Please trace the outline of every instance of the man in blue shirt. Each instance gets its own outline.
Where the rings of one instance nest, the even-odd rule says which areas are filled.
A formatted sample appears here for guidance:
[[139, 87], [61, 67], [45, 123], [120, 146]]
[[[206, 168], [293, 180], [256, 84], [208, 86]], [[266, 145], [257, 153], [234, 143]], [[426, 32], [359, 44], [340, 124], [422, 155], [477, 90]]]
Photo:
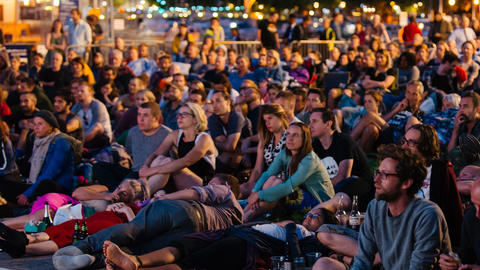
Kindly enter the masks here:
[[221, 153], [217, 159], [217, 161], [222, 165], [217, 165], [217, 169], [227, 170], [232, 169], [236, 169], [240, 162], [242, 156], [240, 150], [241, 139], [251, 136], [251, 127], [241, 113], [231, 110], [231, 105], [230, 95], [225, 91], [215, 90], [211, 97], [214, 114], [208, 118], [208, 126], [211, 137], [214, 139], [215, 145], [220, 152]]
[[165, 92], [164, 96], [168, 103], [163, 104], [161, 107], [162, 114], [164, 119], [164, 125], [173, 130], [179, 129], [178, 128], [176, 117], [178, 110], [179, 110], [182, 97], [184, 91], [183, 87], [176, 84], [171, 84]]
[[81, 19], [81, 13], [79, 9], [71, 9], [71, 15], [72, 21], [68, 24], [69, 44], [72, 45], [84, 45], [81, 47], [77, 47], [73, 49], [79, 54], [77, 55], [84, 57], [84, 60], [88, 58], [87, 50], [87, 46], [92, 43], [92, 32], [90, 26], [85, 21]]

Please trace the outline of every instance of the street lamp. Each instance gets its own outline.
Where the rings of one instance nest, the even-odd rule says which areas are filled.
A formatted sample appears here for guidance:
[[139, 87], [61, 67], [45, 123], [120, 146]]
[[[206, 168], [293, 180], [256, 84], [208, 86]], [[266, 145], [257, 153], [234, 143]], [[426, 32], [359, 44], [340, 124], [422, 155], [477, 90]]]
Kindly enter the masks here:
[[313, 5], [314, 8], [317, 9], [319, 8], [319, 2], [314, 2]]
[[448, 3], [450, 6], [454, 6], [455, 4], [455, 0], [449, 0]]

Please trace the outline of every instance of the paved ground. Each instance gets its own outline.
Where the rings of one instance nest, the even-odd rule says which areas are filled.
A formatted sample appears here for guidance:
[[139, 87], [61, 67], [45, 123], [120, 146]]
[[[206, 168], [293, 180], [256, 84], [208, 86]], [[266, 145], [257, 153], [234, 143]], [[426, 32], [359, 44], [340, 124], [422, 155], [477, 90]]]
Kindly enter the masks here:
[[51, 256], [31, 257], [25, 257], [17, 259], [13, 259], [4, 252], [0, 252], [0, 268], [5, 269], [9, 269], [22, 270], [27, 269], [55, 270], [52, 263]]

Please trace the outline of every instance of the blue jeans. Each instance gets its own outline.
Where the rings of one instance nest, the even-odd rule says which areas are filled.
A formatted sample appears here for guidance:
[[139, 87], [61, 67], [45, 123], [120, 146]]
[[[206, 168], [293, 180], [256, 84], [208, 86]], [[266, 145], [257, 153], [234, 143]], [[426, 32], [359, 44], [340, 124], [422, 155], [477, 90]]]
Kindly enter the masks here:
[[98, 232], [84, 239], [73, 244], [85, 253], [92, 254], [101, 252], [105, 240], [109, 240], [121, 247], [132, 247], [132, 251], [138, 254], [149, 252], [165, 247], [172, 241], [186, 234], [199, 231], [202, 227], [199, 219], [195, 207], [187, 201], [175, 200], [163, 200], [156, 201], [144, 207], [136, 216], [132, 221], [124, 224], [118, 224]]

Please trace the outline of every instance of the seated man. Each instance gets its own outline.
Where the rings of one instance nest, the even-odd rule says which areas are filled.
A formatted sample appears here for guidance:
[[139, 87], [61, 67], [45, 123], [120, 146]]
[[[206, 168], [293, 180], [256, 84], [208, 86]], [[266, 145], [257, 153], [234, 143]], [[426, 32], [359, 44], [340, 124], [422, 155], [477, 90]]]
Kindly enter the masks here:
[[9, 123], [10, 129], [10, 136], [17, 149], [23, 149], [28, 135], [33, 128], [33, 115], [39, 110], [36, 106], [37, 102], [36, 96], [32, 93], [22, 93], [20, 96], [20, 105], [19, 109], [13, 111], [8, 119], [7, 123]]
[[[387, 145], [380, 149], [381, 164], [374, 180], [376, 188], [375, 199], [370, 202], [363, 224], [360, 228], [358, 253], [355, 257], [351, 269], [371, 269], [376, 253], [379, 252], [384, 269], [404, 269], [416, 267], [423, 269], [431, 269], [437, 264], [440, 254], [451, 252], [450, 240], [447, 230], [447, 225], [440, 208], [436, 204], [414, 196], [422, 185], [423, 181], [427, 174], [427, 170], [422, 160], [410, 151], [395, 145]], [[314, 269], [346, 269], [345, 265], [332, 259], [325, 257], [316, 262]]]
[[240, 150], [241, 139], [251, 136], [251, 130], [247, 124], [247, 122], [241, 114], [235, 111], [232, 111], [230, 104], [231, 104], [230, 95], [225, 91], [220, 91], [216, 90], [212, 95], [213, 111], [215, 113], [208, 118], [208, 128], [217, 148], [221, 152], [217, 159], [220, 163], [217, 167], [218, 169], [228, 171], [232, 169], [235, 170], [240, 163], [242, 156]]
[[372, 196], [371, 192], [373, 188], [371, 182], [372, 176], [366, 156], [362, 149], [356, 144], [350, 136], [344, 133], [340, 133], [335, 130], [336, 122], [335, 114], [327, 109], [317, 108], [312, 110], [309, 127], [312, 135], [312, 146], [316, 154], [321, 158], [323, 163], [329, 174], [331, 180], [336, 192], [346, 192], [351, 198], [354, 195], [359, 195], [360, 201], [360, 209], [365, 209]]
[[90, 150], [95, 149], [102, 148], [110, 144], [113, 135], [109, 116], [105, 105], [93, 97], [93, 89], [86, 81], [82, 81], [78, 87], [76, 94], [79, 103], [75, 104], [72, 108], [72, 112], [78, 115], [82, 119], [82, 123], [85, 131], [85, 136], [84, 147]]
[[116, 225], [101, 231], [56, 252], [53, 257], [55, 269], [79, 269], [91, 265], [95, 262], [101, 266], [105, 261], [98, 259], [88, 254], [97, 255], [101, 254], [106, 239], [121, 247], [129, 247], [133, 253], [141, 254], [167, 247], [170, 242], [190, 233], [211, 230], [225, 229], [233, 225], [242, 224], [243, 212], [235, 197], [239, 192], [238, 180], [232, 176], [219, 174], [214, 177], [207, 186], [188, 189], [165, 195], [156, 195], [157, 199], [143, 208], [132, 221], [125, 224]]
[[19, 98], [22, 93], [33, 93], [37, 99], [37, 108], [45, 110], [53, 111], [53, 107], [51, 102], [45, 94], [43, 90], [34, 80], [23, 75], [19, 75], [16, 79], [17, 83], [17, 87], [16, 91], [10, 91], [6, 103], [14, 110], [18, 106], [20, 101]]
[[171, 131], [170, 129], [163, 125], [159, 124], [159, 120], [161, 113], [159, 106], [154, 102], [147, 102], [139, 106], [137, 117], [137, 121], [138, 125], [129, 130], [126, 142], [126, 151], [132, 157], [133, 163], [130, 170], [120, 165], [103, 162], [96, 163], [93, 167], [93, 178], [97, 180], [102, 184], [107, 186], [109, 190], [115, 189], [119, 182], [123, 179], [127, 177], [137, 178], [139, 171], [145, 163], [147, 159], [162, 143]]
[[308, 125], [310, 121], [310, 116], [312, 112], [313, 109], [318, 108], [325, 108], [326, 104], [326, 99], [325, 95], [322, 90], [316, 89], [310, 89], [307, 96], [306, 103], [304, 111], [301, 112], [296, 114], [296, 117], [304, 123]]
[[54, 103], [55, 115], [60, 127], [60, 131], [61, 131], [82, 142], [83, 142], [84, 138], [84, 133], [83, 126], [79, 117], [75, 114], [70, 111], [71, 108], [74, 102], [74, 99], [70, 92], [63, 91], [55, 94], [54, 99]]

